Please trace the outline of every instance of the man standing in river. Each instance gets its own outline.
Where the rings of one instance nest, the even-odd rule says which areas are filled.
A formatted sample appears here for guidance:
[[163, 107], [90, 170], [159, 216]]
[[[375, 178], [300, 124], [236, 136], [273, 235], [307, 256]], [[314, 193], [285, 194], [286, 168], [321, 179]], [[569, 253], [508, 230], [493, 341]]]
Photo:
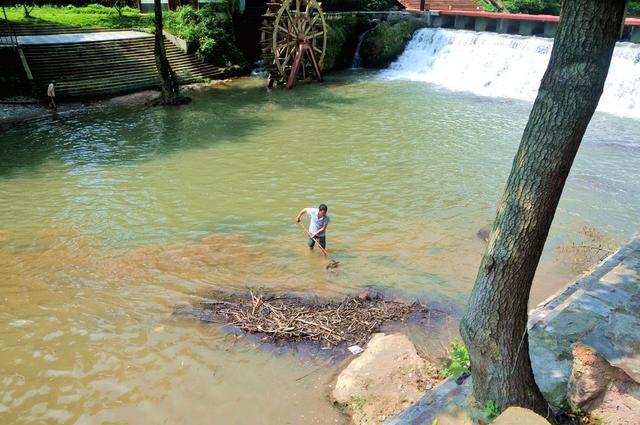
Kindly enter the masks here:
[[305, 213], [310, 216], [310, 223], [308, 231], [309, 235], [309, 238], [307, 243], [310, 249], [313, 249], [315, 242], [314, 238], [317, 239], [322, 248], [326, 248], [326, 241], [325, 232], [331, 218], [327, 214], [327, 206], [324, 204], [320, 204], [318, 208], [303, 208], [296, 217], [296, 222], [300, 223], [302, 217]]

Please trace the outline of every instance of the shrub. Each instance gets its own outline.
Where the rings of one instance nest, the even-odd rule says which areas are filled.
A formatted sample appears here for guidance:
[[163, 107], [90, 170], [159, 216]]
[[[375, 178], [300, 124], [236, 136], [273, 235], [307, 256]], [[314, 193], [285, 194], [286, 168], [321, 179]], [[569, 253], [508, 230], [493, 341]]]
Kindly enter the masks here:
[[189, 6], [180, 7], [176, 12], [167, 12], [165, 20], [166, 29], [172, 33], [194, 45], [196, 55], [209, 63], [219, 66], [228, 67], [234, 65], [246, 67], [246, 60], [236, 45], [231, 21], [223, 20], [219, 18], [213, 5], [208, 5], [197, 11]]
[[484, 416], [488, 419], [490, 420], [499, 416], [501, 409], [500, 405], [496, 402], [493, 400], [488, 400], [485, 407], [484, 412]]
[[409, 40], [413, 37], [413, 32], [421, 25], [417, 22], [413, 21], [403, 21], [392, 24], [385, 22], [380, 23], [371, 31], [367, 35], [361, 47], [361, 55], [363, 64], [368, 67], [382, 67], [387, 65], [393, 61], [404, 49]]
[[354, 17], [346, 17], [342, 19], [328, 22], [327, 47], [325, 53], [324, 61], [322, 66], [324, 71], [342, 69], [350, 67], [353, 61], [353, 58], [360, 35], [368, 28], [369, 24], [366, 19]]
[[627, 16], [638, 17], [640, 17], [640, 1], [629, 1], [627, 4]]
[[460, 377], [465, 372], [469, 371], [470, 367], [470, 357], [467, 348], [462, 344], [455, 340], [451, 344], [451, 350], [448, 357], [445, 362], [444, 368], [441, 373], [445, 377], [452, 376], [456, 378]]
[[543, 14], [559, 15], [560, 11], [560, 0], [504, 0], [503, 2], [508, 11], [514, 13]]

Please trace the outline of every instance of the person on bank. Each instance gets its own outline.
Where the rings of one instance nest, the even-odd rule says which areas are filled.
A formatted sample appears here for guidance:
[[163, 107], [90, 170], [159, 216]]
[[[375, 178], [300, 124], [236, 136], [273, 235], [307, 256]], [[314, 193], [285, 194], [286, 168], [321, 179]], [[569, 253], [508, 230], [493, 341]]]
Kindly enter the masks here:
[[48, 96], [50, 100], [49, 104], [49, 108], [56, 110], [57, 106], [55, 102], [55, 81], [53, 81], [48, 85], [47, 92], [47, 96]]
[[326, 230], [331, 218], [327, 214], [327, 206], [324, 204], [320, 204], [318, 208], [303, 208], [298, 214], [296, 218], [296, 222], [300, 223], [302, 217], [305, 213], [310, 216], [310, 222], [308, 231], [309, 235], [309, 238], [307, 243], [310, 249], [313, 249], [315, 242], [314, 238], [317, 239], [322, 248], [326, 248]]

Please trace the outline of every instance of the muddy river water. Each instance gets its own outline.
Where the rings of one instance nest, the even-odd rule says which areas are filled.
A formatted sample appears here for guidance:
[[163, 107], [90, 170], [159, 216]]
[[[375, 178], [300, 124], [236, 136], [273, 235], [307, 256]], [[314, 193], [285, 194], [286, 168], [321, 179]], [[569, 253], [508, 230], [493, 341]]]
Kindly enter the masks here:
[[[291, 91], [264, 92], [261, 79], [241, 79], [223, 88], [196, 94], [191, 104], [180, 108], [128, 109], [56, 114], [0, 133], [0, 423], [151, 424], [313, 424], [342, 423], [346, 420], [326, 400], [327, 386], [337, 368], [334, 364], [289, 352], [277, 354], [257, 348], [255, 343], [227, 335], [216, 326], [173, 315], [176, 307], [194, 304], [211, 289], [271, 288], [338, 297], [368, 286], [388, 290], [407, 300], [420, 298], [441, 303], [459, 312], [471, 288], [485, 243], [475, 233], [490, 225], [532, 103], [524, 101], [479, 97], [409, 81], [388, 81], [368, 72], [332, 75], [325, 85], [303, 85]], [[592, 121], [569, 178], [534, 285], [532, 303], [541, 301], [575, 276], [559, 259], [558, 246], [578, 239], [584, 226], [592, 226], [620, 242], [636, 231], [640, 214], [640, 121], [597, 112]], [[325, 273], [323, 257], [307, 252], [304, 236], [293, 220], [300, 207], [329, 205], [328, 249], [341, 263], [341, 273]]]

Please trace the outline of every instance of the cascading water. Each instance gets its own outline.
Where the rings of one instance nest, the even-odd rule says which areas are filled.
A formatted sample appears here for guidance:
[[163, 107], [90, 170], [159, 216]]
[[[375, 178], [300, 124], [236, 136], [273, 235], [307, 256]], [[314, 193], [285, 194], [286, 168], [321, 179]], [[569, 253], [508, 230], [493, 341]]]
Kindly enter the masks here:
[[360, 35], [357, 45], [352, 64], [352, 69], [359, 69], [361, 66], [361, 61], [360, 52], [362, 44], [366, 36], [371, 30], [372, 29], [368, 29]]
[[[427, 28], [417, 31], [402, 55], [382, 73], [383, 77], [391, 79], [405, 79], [432, 83], [457, 91], [466, 91], [485, 96], [514, 98], [533, 101], [536, 96], [541, 79], [546, 69], [554, 40], [545, 38], [456, 30]], [[598, 107], [602, 111], [640, 119], [640, 45], [629, 43], [618, 43], [615, 48], [605, 88]]]

